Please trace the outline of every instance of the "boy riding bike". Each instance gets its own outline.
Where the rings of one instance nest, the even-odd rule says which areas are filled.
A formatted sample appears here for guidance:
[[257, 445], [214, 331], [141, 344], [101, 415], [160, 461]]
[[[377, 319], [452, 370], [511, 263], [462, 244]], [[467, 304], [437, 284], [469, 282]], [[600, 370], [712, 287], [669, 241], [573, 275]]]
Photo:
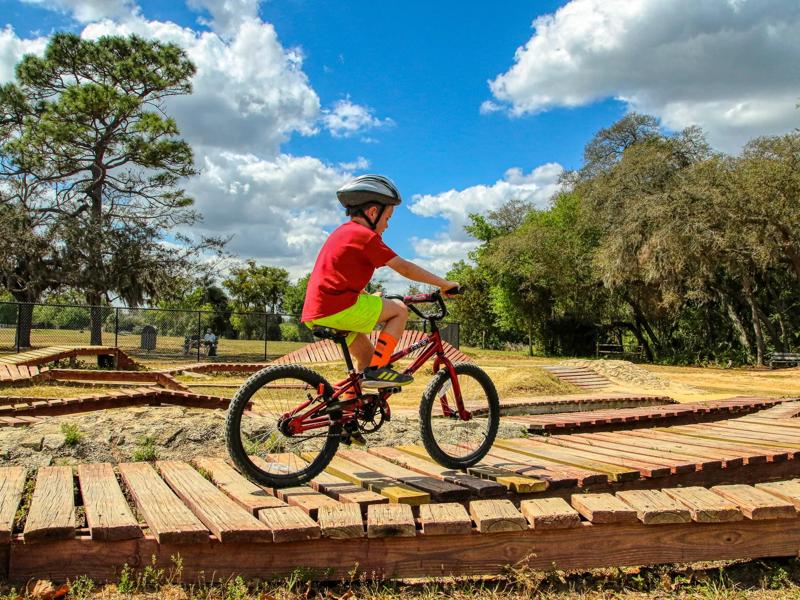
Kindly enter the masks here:
[[[360, 371], [364, 372], [363, 387], [378, 388], [402, 386], [414, 380], [411, 375], [398, 372], [391, 367], [389, 360], [405, 328], [409, 308], [401, 301], [367, 294], [363, 291], [378, 267], [387, 266], [406, 278], [440, 288], [444, 297], [450, 291], [459, 287], [459, 283], [446, 280], [399, 256], [384, 243], [381, 236], [387, 228], [394, 209], [402, 200], [396, 187], [388, 178], [377, 175], [363, 175], [351, 180], [337, 191], [337, 197], [351, 219], [333, 231], [321, 248], [309, 281], [301, 320], [309, 327], [316, 325], [351, 332], [347, 337], [347, 343]], [[380, 323], [385, 323], [374, 348], [368, 335]]]

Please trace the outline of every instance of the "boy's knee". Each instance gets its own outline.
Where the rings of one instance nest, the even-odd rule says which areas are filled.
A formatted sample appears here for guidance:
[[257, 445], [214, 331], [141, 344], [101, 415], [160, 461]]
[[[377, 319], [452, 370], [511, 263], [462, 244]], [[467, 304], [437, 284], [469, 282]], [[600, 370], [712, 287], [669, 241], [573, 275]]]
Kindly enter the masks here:
[[392, 301], [395, 305], [395, 307], [397, 316], [405, 320], [408, 318], [409, 310], [406, 304], [399, 300], [394, 300]]

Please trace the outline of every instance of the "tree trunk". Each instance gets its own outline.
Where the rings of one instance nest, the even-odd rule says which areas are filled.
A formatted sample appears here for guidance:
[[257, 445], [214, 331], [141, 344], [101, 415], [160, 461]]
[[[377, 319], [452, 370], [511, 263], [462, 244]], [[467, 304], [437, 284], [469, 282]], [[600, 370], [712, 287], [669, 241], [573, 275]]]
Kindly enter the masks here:
[[745, 326], [741, 320], [737, 312], [735, 307], [725, 294], [718, 290], [717, 292], [722, 303], [726, 310], [728, 316], [739, 339], [740, 343], [747, 353], [748, 362], [752, 361], [754, 351], [752, 343]]
[[765, 355], [766, 351], [761, 326], [761, 322], [758, 315], [759, 310], [755, 300], [752, 285], [752, 281], [749, 276], [745, 276], [742, 283], [744, 294], [751, 311], [751, 317], [756, 343], [756, 362], [757, 366], [764, 366]]
[[528, 326], [528, 355], [532, 357], [533, 356], [532, 343], [532, 325], [529, 321]]
[[102, 345], [102, 336], [103, 310], [101, 304], [102, 297], [99, 293], [91, 292], [86, 294], [87, 302], [90, 306], [90, 345]]
[[30, 303], [18, 303], [18, 315], [16, 331], [16, 345], [20, 350], [31, 348], [31, 334], [33, 318], [33, 311], [34, 305]]
[[775, 350], [779, 352], [785, 352], [786, 349], [780, 336], [779, 336], [775, 327], [771, 321], [760, 307], [758, 309], [758, 315], [767, 332]]

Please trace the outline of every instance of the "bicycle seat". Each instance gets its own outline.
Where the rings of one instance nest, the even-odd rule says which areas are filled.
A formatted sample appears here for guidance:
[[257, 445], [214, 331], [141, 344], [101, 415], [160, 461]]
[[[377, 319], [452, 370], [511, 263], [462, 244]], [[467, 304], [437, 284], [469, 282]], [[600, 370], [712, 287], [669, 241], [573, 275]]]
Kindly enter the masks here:
[[330, 339], [336, 341], [343, 341], [350, 332], [322, 326], [314, 325], [311, 330], [314, 336], [323, 339]]

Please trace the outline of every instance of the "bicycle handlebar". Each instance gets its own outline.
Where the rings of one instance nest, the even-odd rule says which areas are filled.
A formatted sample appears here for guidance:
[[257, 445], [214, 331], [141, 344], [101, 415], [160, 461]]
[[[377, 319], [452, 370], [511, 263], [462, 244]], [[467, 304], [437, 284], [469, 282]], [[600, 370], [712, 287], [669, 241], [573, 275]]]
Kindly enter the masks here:
[[[446, 317], [448, 313], [441, 291], [437, 291], [427, 294], [422, 293], [407, 296], [393, 295], [388, 295], [384, 298], [402, 300], [409, 308], [413, 312], [423, 319], [434, 320], [440, 320]], [[412, 305], [422, 303], [438, 303], [440, 310], [439, 314], [433, 315], [426, 315]], [[464, 286], [449, 289], [445, 292], [448, 296], [453, 295], [458, 295], [464, 293]]]

